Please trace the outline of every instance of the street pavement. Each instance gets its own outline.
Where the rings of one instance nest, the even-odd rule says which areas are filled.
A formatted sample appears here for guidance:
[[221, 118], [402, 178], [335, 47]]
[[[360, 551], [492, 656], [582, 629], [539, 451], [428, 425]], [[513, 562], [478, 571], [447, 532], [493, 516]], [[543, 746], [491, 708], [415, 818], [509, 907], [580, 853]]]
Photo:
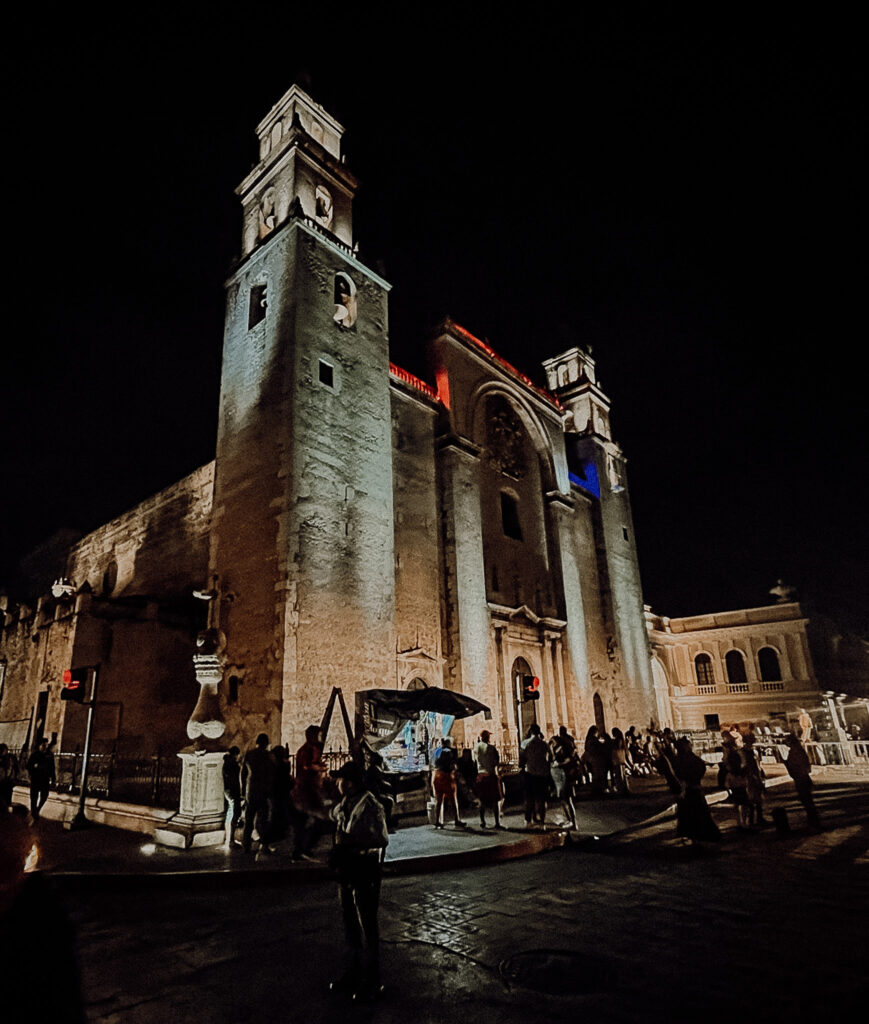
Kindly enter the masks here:
[[[171, 1024], [188, 1021], [245, 1024], [250, 1021], [509, 1022], [583, 1018], [597, 1022], [826, 1021], [846, 1013], [861, 1020], [868, 1005], [865, 934], [869, 904], [869, 781], [839, 768], [816, 772], [816, 796], [825, 829], [810, 834], [790, 782], [768, 789], [768, 804], [786, 809], [793, 831], [783, 834], [769, 828], [749, 833], [736, 831], [732, 807], [722, 803], [713, 808], [725, 835], [720, 846], [691, 847], [676, 839], [673, 816], [646, 804], [646, 820], [611, 833], [582, 828], [577, 839], [535, 857], [385, 878], [380, 913], [386, 994], [376, 1005], [357, 1007], [328, 995], [328, 980], [341, 971], [341, 930], [334, 883], [313, 876], [298, 886], [292, 871], [232, 875], [245, 884], [227, 885], [212, 871], [173, 885], [141, 884], [142, 875], [114, 885], [83, 884], [84, 875], [55, 876], [72, 920], [87, 1019], [98, 1024]], [[613, 814], [614, 800], [587, 813]]]
[[[271, 853], [259, 853], [255, 842], [253, 854], [247, 856], [237, 844], [226, 851], [222, 846], [184, 850], [156, 845], [147, 834], [99, 826], [72, 832], [64, 829], [59, 821], [40, 820], [33, 832], [39, 869], [59, 878], [99, 884], [134, 876], [147, 880], [182, 883], [195, 877], [205, 884], [207, 875], [242, 877], [244, 882], [276, 874], [293, 883], [327, 877], [326, 860], [330, 839], [325, 835], [314, 850], [315, 860], [293, 862], [291, 838], [271, 844]], [[391, 836], [386, 856], [386, 871], [393, 874], [452, 869], [540, 853], [565, 843], [564, 817], [551, 808], [545, 831], [527, 831], [520, 807], [508, 807], [503, 817], [506, 831], [494, 831], [492, 815], [488, 814], [489, 829], [481, 830], [476, 812], [467, 811], [467, 828], [456, 828], [448, 818], [446, 828], [437, 831], [420, 818], [405, 823]], [[578, 801], [576, 836], [606, 835], [629, 827], [671, 807], [674, 799], [661, 778], [656, 775], [634, 779], [632, 797]]]

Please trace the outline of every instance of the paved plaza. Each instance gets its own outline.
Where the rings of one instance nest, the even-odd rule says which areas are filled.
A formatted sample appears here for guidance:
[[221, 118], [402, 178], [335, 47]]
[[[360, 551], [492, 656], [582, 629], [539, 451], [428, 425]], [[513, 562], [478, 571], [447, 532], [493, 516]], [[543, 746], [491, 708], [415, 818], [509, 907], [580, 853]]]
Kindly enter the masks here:
[[101, 1024], [162, 1024], [191, 1021], [243, 1024], [248, 1021], [509, 1022], [563, 1019], [597, 1021], [824, 1021], [868, 1007], [865, 936], [869, 890], [869, 779], [830, 770], [818, 773], [816, 793], [825, 827], [818, 835], [805, 831], [803, 814], [789, 781], [768, 790], [769, 805], [786, 809], [793, 831], [736, 832], [732, 807], [717, 803], [713, 813], [725, 832], [721, 846], [701, 849], [681, 844], [668, 812], [598, 840], [588, 831], [541, 855], [463, 868], [390, 876], [385, 879], [380, 913], [387, 995], [373, 1006], [355, 1007], [328, 995], [328, 980], [339, 971], [341, 936], [334, 882], [289, 872], [116, 877], [110, 885], [72, 874], [58, 881], [75, 930], [87, 1020]]

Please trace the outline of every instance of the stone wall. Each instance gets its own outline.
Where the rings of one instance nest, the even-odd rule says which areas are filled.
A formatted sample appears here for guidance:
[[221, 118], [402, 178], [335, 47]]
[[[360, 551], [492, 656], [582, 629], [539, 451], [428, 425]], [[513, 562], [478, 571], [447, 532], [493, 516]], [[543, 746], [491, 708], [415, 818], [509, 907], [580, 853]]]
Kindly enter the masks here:
[[400, 382], [394, 381], [391, 393], [395, 572], [395, 601], [396, 687], [404, 687], [417, 677], [430, 686], [443, 686], [443, 660], [441, 654], [441, 596], [439, 582], [439, 529], [438, 500], [435, 475], [434, 429], [437, 412], [436, 404]]
[[166, 599], [189, 596], [193, 588], [204, 585], [206, 578], [214, 467], [211, 462], [84, 537], [70, 551], [67, 574], [79, 587], [86, 582], [95, 594], [113, 598], [152, 595]]

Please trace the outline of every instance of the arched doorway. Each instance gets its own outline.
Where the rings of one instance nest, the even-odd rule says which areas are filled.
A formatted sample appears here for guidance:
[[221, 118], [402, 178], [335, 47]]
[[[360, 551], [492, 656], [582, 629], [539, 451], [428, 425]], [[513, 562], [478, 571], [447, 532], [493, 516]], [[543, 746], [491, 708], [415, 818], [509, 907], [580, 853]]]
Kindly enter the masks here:
[[537, 721], [537, 701], [519, 701], [517, 696], [520, 691], [520, 678], [524, 676], [533, 675], [533, 670], [524, 658], [518, 658], [514, 660], [511, 672], [511, 677], [515, 702], [517, 710], [517, 727], [519, 734], [520, 742], [527, 737], [529, 727]]
[[602, 735], [606, 730], [604, 711], [602, 699], [599, 693], [595, 692], [593, 699], [593, 705], [595, 724]]

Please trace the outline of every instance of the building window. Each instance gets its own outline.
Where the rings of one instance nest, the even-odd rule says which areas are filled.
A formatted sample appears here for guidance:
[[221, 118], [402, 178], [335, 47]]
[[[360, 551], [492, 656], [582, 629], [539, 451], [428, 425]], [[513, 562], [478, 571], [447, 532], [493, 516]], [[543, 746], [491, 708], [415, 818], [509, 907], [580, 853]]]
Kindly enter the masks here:
[[622, 528], [623, 539], [627, 542], [629, 538], [628, 529], [625, 525]]
[[228, 703], [233, 704], [238, 703], [238, 694], [240, 681], [239, 677], [235, 675], [230, 675], [228, 682]]
[[335, 312], [333, 318], [336, 324], [344, 328], [350, 328], [355, 325], [357, 317], [356, 287], [350, 276], [340, 271], [335, 277], [334, 286], [334, 294]]
[[504, 535], [513, 539], [520, 541], [523, 539], [518, 509], [518, 502], [511, 494], [502, 491], [500, 496], [501, 504], [502, 526]]
[[250, 297], [248, 327], [249, 330], [261, 322], [266, 316], [267, 302], [267, 286], [264, 282], [253, 286], [250, 292]]
[[782, 677], [777, 653], [772, 647], [764, 647], [758, 653], [758, 661], [760, 670], [761, 680], [766, 682], [773, 681], [780, 681]]
[[694, 661], [697, 684], [700, 686], [714, 686], [715, 684], [711, 657], [708, 654], [702, 653], [696, 656]]
[[747, 679], [744, 660], [742, 654], [737, 650], [729, 650], [725, 657], [725, 662], [727, 673], [728, 683], [733, 684], [747, 683]]
[[321, 359], [319, 361], [319, 382], [330, 388], [334, 388], [334, 369], [332, 365]]
[[331, 229], [333, 220], [333, 202], [330, 192], [322, 185], [317, 185], [315, 192], [315, 220], [327, 229]]

